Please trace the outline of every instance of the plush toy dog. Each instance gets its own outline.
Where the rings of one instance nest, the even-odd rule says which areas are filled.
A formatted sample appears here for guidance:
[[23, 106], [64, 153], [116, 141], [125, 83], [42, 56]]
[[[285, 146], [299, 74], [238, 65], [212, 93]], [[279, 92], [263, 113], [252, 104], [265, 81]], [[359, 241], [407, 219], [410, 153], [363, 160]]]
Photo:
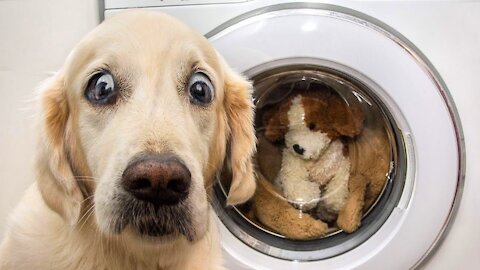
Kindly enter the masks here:
[[317, 83], [306, 91], [292, 94], [278, 106], [270, 110], [264, 117], [265, 137], [272, 142], [283, 140], [285, 145], [282, 154], [282, 166], [276, 182], [281, 188], [286, 199], [299, 209], [306, 211], [313, 209], [322, 201], [319, 216], [331, 221], [332, 217], [327, 217], [337, 214], [343, 207], [348, 194], [348, 182], [350, 175], [350, 161], [348, 155], [348, 149], [341, 139], [353, 138], [362, 131], [364, 117], [362, 112], [356, 105], [348, 106], [340, 96], [327, 87]]
[[[364, 113], [357, 103], [348, 104], [333, 90], [321, 84], [311, 84], [308, 90], [294, 90], [279, 103], [266, 107], [261, 117], [264, 130], [259, 139], [259, 143], [257, 160], [260, 168], [265, 168], [259, 175], [257, 192], [253, 199], [253, 208], [256, 218], [266, 226], [293, 239], [308, 239], [318, 237], [327, 233], [329, 229], [326, 223], [336, 221], [337, 226], [347, 232], [352, 232], [359, 227], [364, 206], [370, 206], [381, 191], [388, 171], [388, 151], [386, 142], [380, 133], [367, 130], [367, 134], [373, 134], [369, 139], [373, 138], [373, 149], [359, 145], [360, 149], [353, 149], [352, 153], [357, 155], [359, 150], [369, 149], [364, 153], [367, 159], [357, 164], [351, 164], [349, 149], [351, 140], [363, 137]], [[281, 152], [273, 145], [284, 145]], [[370, 140], [361, 140], [363, 144], [369, 144]], [[273, 157], [281, 155], [281, 162]], [[267, 179], [275, 180], [275, 184], [270, 183]], [[294, 206], [303, 211], [296, 210]]]

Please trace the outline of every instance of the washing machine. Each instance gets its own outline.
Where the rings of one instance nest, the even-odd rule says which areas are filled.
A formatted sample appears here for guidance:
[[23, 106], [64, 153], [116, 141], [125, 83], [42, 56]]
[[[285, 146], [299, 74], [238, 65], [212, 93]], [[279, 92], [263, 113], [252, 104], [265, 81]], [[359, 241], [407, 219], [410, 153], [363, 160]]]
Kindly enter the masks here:
[[[134, 1], [104, 0], [105, 18], [130, 7], [171, 13], [206, 36], [231, 67], [251, 80], [254, 88], [253, 97], [256, 108], [255, 126], [258, 140], [258, 153], [254, 159], [259, 186], [263, 193], [259, 192], [246, 204], [228, 207], [225, 202], [230, 176], [227, 168], [219, 176], [212, 193], [212, 202], [220, 232], [227, 269], [404, 269], [423, 268], [430, 269], [475, 268], [480, 262], [474, 251], [480, 248], [478, 233], [472, 225], [479, 225], [478, 215], [465, 213], [479, 203], [472, 192], [466, 192], [461, 200], [465, 183], [466, 153], [463, 129], [452, 94], [462, 104], [470, 133], [480, 132], [472, 123], [480, 114], [466, 106], [474, 105], [469, 100], [478, 96], [471, 84], [465, 83], [461, 74], [474, 74], [478, 58], [474, 44], [480, 45], [480, 36], [476, 27], [480, 13], [479, 5], [474, 3], [442, 2], [317, 2], [237, 0], [176, 0], [171, 1], [151, 0]], [[335, 141], [339, 146], [339, 157], [326, 161], [330, 167], [345, 163], [347, 172], [337, 186], [329, 185], [341, 177], [329, 174], [315, 159], [331, 150]], [[295, 165], [288, 164], [290, 155], [297, 158], [312, 145], [318, 145], [317, 138], [296, 136], [296, 132], [323, 134], [329, 144]], [[292, 171], [308, 174], [309, 185], [302, 186], [287, 174]], [[321, 181], [310, 174], [321, 166], [325, 177]], [[454, 54], [465, 60], [461, 67], [449, 62]], [[353, 180], [361, 177], [361, 193], [354, 193]], [[429, 53], [442, 68], [442, 76], [428, 59]], [[352, 127], [333, 128], [341, 120]], [[464, 212], [455, 219], [460, 203]], [[473, 190], [472, 176], [466, 182]], [[342, 198], [337, 208], [335, 197]], [[441, 77], [446, 75], [449, 79], [449, 85]], [[478, 175], [478, 169], [473, 168], [472, 175]], [[471, 141], [469, 149], [479, 144]], [[297, 164], [314, 164], [306, 168]], [[293, 116], [300, 107], [300, 116]]]

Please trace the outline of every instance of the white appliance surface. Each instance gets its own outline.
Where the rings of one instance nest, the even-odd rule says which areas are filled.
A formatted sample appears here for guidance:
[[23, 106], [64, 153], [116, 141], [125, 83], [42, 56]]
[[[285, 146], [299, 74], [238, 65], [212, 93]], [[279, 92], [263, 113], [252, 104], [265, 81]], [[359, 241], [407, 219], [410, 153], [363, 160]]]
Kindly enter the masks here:
[[[480, 176], [480, 168], [474, 165], [480, 160], [480, 143], [479, 136], [480, 128], [478, 122], [480, 112], [476, 103], [480, 96], [476, 88], [477, 77], [480, 71], [480, 52], [480, 3], [459, 1], [445, 2], [428, 1], [424, 2], [341, 2], [335, 1], [331, 4], [343, 6], [364, 13], [381, 21], [398, 31], [418, 48], [434, 66], [448, 87], [458, 110], [463, 128], [467, 163], [462, 197], [456, 214], [439, 245], [421, 265], [422, 269], [472, 269], [480, 265], [480, 257], [476, 254], [480, 247], [480, 234], [477, 230], [480, 226], [480, 216], [476, 210], [480, 205], [480, 201], [473, 191], [480, 189], [480, 181], [476, 181]], [[292, 1], [234, 1], [212, 4], [197, 1], [194, 5], [188, 5], [188, 1], [181, 1], [173, 5], [160, 7], [158, 1], [136, 1], [135, 5], [169, 13], [179, 18], [204, 34], [219, 26], [226, 21], [246, 12], [265, 6]], [[413, 243], [406, 241], [404, 246], [399, 248], [398, 253], [407, 252]], [[105, 6], [121, 4], [122, 1], [107, 1]], [[442, 187], [431, 186], [432, 193]], [[385, 265], [377, 265], [379, 269], [390, 267]], [[394, 266], [396, 258], [390, 258]], [[418, 220], [419, 224], [425, 220]]]

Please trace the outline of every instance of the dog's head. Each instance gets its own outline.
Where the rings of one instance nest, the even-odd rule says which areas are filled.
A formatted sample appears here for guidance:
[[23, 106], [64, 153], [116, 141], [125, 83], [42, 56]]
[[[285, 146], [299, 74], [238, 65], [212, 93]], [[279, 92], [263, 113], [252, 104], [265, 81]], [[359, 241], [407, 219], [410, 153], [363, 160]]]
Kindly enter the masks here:
[[265, 132], [265, 137], [272, 142], [284, 141], [285, 147], [295, 155], [304, 159], [317, 159], [329, 145], [331, 141], [343, 136], [352, 138], [360, 133], [363, 127], [364, 114], [357, 104], [349, 104], [330, 88], [320, 84], [316, 84], [306, 91], [297, 91], [279, 104], [273, 107], [264, 114], [263, 121]]
[[63, 68], [47, 84], [41, 93], [43, 133], [38, 161], [39, 173], [39, 185], [43, 197], [47, 204], [72, 224], [80, 223], [92, 214], [94, 223], [102, 233], [161, 239], [184, 237], [191, 241], [201, 238], [207, 229], [209, 204], [206, 191], [226, 158], [232, 164], [233, 178], [227, 203], [234, 204], [247, 200], [255, 190], [251, 159], [256, 144], [252, 121], [251, 85], [228, 67], [206, 39], [171, 17], [162, 14], [135, 11], [118, 15], [104, 22], [85, 37], [69, 56]]

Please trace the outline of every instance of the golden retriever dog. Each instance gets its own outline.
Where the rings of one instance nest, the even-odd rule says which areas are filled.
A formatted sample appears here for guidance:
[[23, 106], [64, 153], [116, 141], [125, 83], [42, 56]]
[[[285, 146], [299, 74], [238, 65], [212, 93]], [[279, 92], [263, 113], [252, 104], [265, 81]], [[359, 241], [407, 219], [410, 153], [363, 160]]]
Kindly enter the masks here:
[[251, 84], [231, 70], [204, 37], [194, 32], [174, 18], [158, 13], [132, 11], [109, 18], [86, 36], [72, 52], [59, 72], [42, 87], [38, 153], [36, 161], [36, 181], [29, 189], [12, 215], [7, 233], [0, 247], [0, 269], [49, 269], [116, 269], [200, 269], [204, 270], [223, 269], [219, 241], [208, 197], [208, 190], [224, 162], [232, 168], [233, 176], [227, 202], [233, 204], [244, 202], [255, 192], [255, 182], [252, 169], [252, 156], [255, 150], [255, 136], [252, 121]]

